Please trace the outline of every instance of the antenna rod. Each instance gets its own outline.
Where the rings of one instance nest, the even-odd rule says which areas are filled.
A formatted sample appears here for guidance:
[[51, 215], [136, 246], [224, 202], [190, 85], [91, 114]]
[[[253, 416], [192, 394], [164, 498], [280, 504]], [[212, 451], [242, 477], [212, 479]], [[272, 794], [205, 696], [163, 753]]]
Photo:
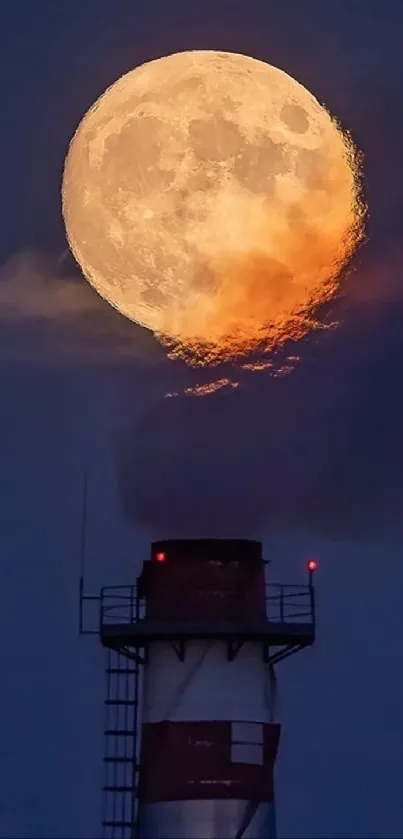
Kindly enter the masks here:
[[80, 563], [79, 594], [79, 631], [81, 635], [83, 631], [83, 602], [84, 580], [85, 561], [86, 551], [87, 519], [87, 493], [88, 485], [87, 472], [84, 473], [83, 487], [82, 508], [81, 531]]

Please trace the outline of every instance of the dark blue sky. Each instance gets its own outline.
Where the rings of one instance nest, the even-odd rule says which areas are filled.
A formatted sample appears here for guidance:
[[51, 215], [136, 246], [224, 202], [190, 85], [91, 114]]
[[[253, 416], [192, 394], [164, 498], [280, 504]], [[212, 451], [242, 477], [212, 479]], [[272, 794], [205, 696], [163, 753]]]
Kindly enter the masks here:
[[[0, 705], [0, 835], [6, 837], [95, 837], [99, 835], [102, 740], [103, 660], [95, 643], [77, 638], [76, 609], [82, 472], [89, 471], [88, 572], [90, 586], [132, 580], [146, 554], [149, 535], [165, 535], [170, 530], [265, 536], [265, 551], [277, 579], [300, 581], [307, 555], [318, 555], [318, 640], [315, 648], [281, 665], [283, 734], [277, 772], [279, 835], [291, 837], [396, 837], [403, 835], [403, 669], [401, 659], [402, 618], [403, 394], [402, 180], [403, 108], [401, 93], [403, 6], [390, 0], [282, 0], [214, 0], [134, 3], [123, 0], [4, 0], [1, 6], [1, 136], [0, 284], [1, 470], [0, 548], [3, 568], [0, 613], [4, 668]], [[208, 400], [162, 400], [163, 392], [180, 388], [192, 375], [166, 360], [150, 335], [120, 318], [89, 289], [66, 254], [59, 195], [62, 165], [69, 139], [86, 108], [118, 76], [144, 60], [188, 48], [215, 48], [247, 53], [281, 67], [309, 88], [348, 127], [365, 156], [365, 184], [370, 207], [369, 238], [331, 314], [342, 321], [338, 329], [316, 335], [289, 351], [302, 357], [294, 373], [284, 378], [256, 377], [245, 380], [242, 391]]]

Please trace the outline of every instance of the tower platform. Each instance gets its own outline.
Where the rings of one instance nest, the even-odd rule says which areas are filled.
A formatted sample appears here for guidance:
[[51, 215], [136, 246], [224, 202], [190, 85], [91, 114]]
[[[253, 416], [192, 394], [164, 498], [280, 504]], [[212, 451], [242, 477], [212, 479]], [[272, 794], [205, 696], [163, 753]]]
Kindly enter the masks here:
[[[100, 639], [104, 647], [116, 650], [122, 649], [146, 650], [149, 644], [160, 641], [168, 641], [182, 645], [179, 654], [183, 658], [185, 641], [194, 640], [213, 639], [227, 642], [229, 658], [233, 657], [245, 642], [261, 643], [265, 660], [275, 663], [291, 653], [312, 645], [315, 639], [315, 614], [313, 588], [309, 585], [267, 584], [265, 598], [265, 614], [253, 618], [234, 614], [230, 620], [212, 616], [207, 620], [187, 616], [162, 620], [145, 615], [145, 600], [139, 595], [138, 585], [102, 588], [100, 596]], [[228, 597], [228, 589], [217, 589], [215, 593], [221, 600]], [[209, 589], [209, 598], [213, 594]]]

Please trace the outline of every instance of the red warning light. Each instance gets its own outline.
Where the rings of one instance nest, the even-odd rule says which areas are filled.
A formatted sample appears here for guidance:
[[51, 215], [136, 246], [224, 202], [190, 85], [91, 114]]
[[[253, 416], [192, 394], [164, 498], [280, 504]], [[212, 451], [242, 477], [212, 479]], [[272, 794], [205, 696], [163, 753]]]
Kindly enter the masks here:
[[316, 560], [312, 559], [310, 559], [307, 564], [307, 565], [309, 572], [314, 572], [317, 568], [317, 564]]
[[159, 562], [163, 562], [166, 560], [166, 556], [165, 552], [157, 552], [155, 555], [155, 559]]

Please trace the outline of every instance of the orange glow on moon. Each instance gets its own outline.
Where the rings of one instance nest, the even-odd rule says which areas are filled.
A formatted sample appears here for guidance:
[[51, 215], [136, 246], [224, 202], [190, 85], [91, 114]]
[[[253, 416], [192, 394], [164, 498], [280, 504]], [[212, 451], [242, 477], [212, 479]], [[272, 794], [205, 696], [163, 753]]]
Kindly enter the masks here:
[[358, 157], [350, 138], [305, 87], [277, 68], [246, 56], [210, 51], [196, 51], [176, 54], [141, 65], [114, 83], [86, 114], [73, 137], [65, 163], [62, 192], [64, 220], [70, 247], [86, 278], [100, 294], [128, 318], [152, 330], [173, 356], [181, 356], [194, 365], [240, 358], [259, 348], [269, 353], [290, 338], [300, 338], [316, 324], [315, 310], [337, 292], [340, 274], [361, 239], [365, 209], [361, 201]]

